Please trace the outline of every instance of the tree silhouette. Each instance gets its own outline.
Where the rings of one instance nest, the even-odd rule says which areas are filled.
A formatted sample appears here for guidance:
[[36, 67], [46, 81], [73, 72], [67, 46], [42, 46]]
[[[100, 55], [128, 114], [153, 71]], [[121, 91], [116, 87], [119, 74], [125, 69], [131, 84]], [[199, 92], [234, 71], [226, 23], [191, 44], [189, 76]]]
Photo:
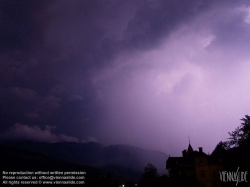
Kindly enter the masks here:
[[220, 156], [225, 156], [227, 150], [230, 148], [227, 142], [221, 142], [223, 141], [219, 142], [214, 150], [211, 155], [213, 156], [222, 157]]
[[246, 115], [245, 114], [245, 118], [240, 119], [243, 121], [240, 126], [235, 129], [235, 131], [229, 132], [230, 138], [229, 142], [228, 142], [230, 146], [235, 147], [241, 146], [242, 145], [246, 143], [249, 143], [250, 137], [250, 116]]
[[149, 163], [148, 164], [144, 169], [144, 173], [143, 173], [141, 178], [139, 182], [139, 186], [147, 187], [151, 187], [152, 185], [152, 187], [157, 186], [158, 181], [159, 177], [158, 172], [157, 174], [157, 169], [153, 164]]
[[245, 116], [245, 117], [241, 119], [242, 122], [240, 126], [238, 126], [234, 131], [227, 133], [231, 136], [229, 138], [229, 141], [225, 142], [220, 142], [216, 147], [212, 154], [216, 158], [220, 158], [224, 170], [237, 170], [237, 168], [241, 168], [244, 172], [244, 170], [249, 170], [250, 166], [249, 157], [250, 159], [250, 116], [246, 115]]

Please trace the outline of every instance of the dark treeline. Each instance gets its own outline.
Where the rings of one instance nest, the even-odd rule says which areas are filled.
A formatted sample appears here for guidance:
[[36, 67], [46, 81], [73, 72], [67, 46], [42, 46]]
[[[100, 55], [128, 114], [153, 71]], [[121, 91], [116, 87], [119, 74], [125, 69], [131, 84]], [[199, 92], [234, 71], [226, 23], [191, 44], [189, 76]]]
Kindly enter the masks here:
[[246, 115], [244, 119], [243, 117], [241, 120], [242, 121], [241, 125], [237, 127], [234, 131], [230, 132], [229, 131], [230, 138], [229, 136], [228, 141], [220, 142], [218, 144], [215, 149], [212, 153], [212, 156], [214, 156], [222, 158], [223, 166], [225, 170], [237, 170], [238, 166], [241, 170], [245, 170], [248, 171], [250, 167], [249, 158], [250, 160], [250, 116]]

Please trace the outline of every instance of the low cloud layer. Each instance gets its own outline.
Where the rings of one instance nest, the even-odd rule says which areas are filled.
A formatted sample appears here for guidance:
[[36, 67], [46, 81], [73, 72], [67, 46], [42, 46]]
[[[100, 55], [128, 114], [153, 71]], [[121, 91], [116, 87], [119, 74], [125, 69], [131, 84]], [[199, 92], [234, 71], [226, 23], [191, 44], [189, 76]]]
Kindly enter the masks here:
[[80, 143], [97, 142], [97, 140], [93, 137], [86, 137], [86, 138], [81, 140], [81, 142], [78, 138], [70, 136], [69, 136], [62, 134], [56, 134], [51, 131], [56, 130], [56, 126], [48, 126], [43, 130], [38, 126], [31, 126], [25, 125], [18, 123], [17, 123], [10, 127], [9, 130], [1, 134], [0, 135], [0, 140], [5, 141], [25, 141], [44, 142], [52, 143], [65, 142], [76, 142]]
[[13, 125], [7, 132], [0, 134], [0, 139], [5, 140], [15, 140], [13, 141], [28, 140], [38, 142], [47, 142], [51, 143], [64, 142], [79, 142], [79, 140], [77, 138], [68, 136], [61, 134], [57, 135], [51, 132], [51, 127], [47, 126], [47, 128], [43, 130], [38, 126], [28, 126], [17, 123]]

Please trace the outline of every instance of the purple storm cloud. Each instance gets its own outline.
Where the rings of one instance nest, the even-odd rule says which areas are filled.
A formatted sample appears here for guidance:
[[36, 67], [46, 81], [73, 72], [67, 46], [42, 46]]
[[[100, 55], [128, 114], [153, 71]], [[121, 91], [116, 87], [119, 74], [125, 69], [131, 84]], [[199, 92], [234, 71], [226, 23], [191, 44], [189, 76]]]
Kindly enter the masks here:
[[171, 155], [181, 155], [181, 151], [187, 147], [189, 135], [194, 150], [201, 146], [205, 152], [212, 152], [218, 142], [227, 138], [229, 133], [240, 124], [240, 119], [250, 112], [249, 98], [250, 88], [250, 5], [244, 1], [183, 0], [173, 1], [158, 0], [132, 1], [117, 1], [113, 0], [91, 1], [65, 0], [55, 1], [25, 1], [5, 0], [0, 2], [0, 108], [0, 138], [52, 142], [68, 141], [81, 142], [97, 141], [104, 144], [128, 144], [145, 148], [163, 151]]

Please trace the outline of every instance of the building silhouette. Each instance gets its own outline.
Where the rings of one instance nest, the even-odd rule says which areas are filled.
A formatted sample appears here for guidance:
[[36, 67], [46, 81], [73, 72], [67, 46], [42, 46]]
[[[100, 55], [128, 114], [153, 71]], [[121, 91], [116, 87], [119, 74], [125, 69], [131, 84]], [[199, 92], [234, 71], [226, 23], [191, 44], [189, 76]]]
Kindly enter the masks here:
[[211, 156], [204, 153], [201, 146], [199, 147], [199, 151], [195, 151], [189, 143], [187, 150], [182, 150], [182, 157], [169, 157], [166, 163], [166, 168], [169, 172], [169, 176], [172, 180], [175, 186], [181, 187], [184, 186], [191, 186], [212, 187], [220, 187], [221, 185], [220, 176], [219, 171], [223, 170], [222, 164], [222, 160], [216, 157]]

